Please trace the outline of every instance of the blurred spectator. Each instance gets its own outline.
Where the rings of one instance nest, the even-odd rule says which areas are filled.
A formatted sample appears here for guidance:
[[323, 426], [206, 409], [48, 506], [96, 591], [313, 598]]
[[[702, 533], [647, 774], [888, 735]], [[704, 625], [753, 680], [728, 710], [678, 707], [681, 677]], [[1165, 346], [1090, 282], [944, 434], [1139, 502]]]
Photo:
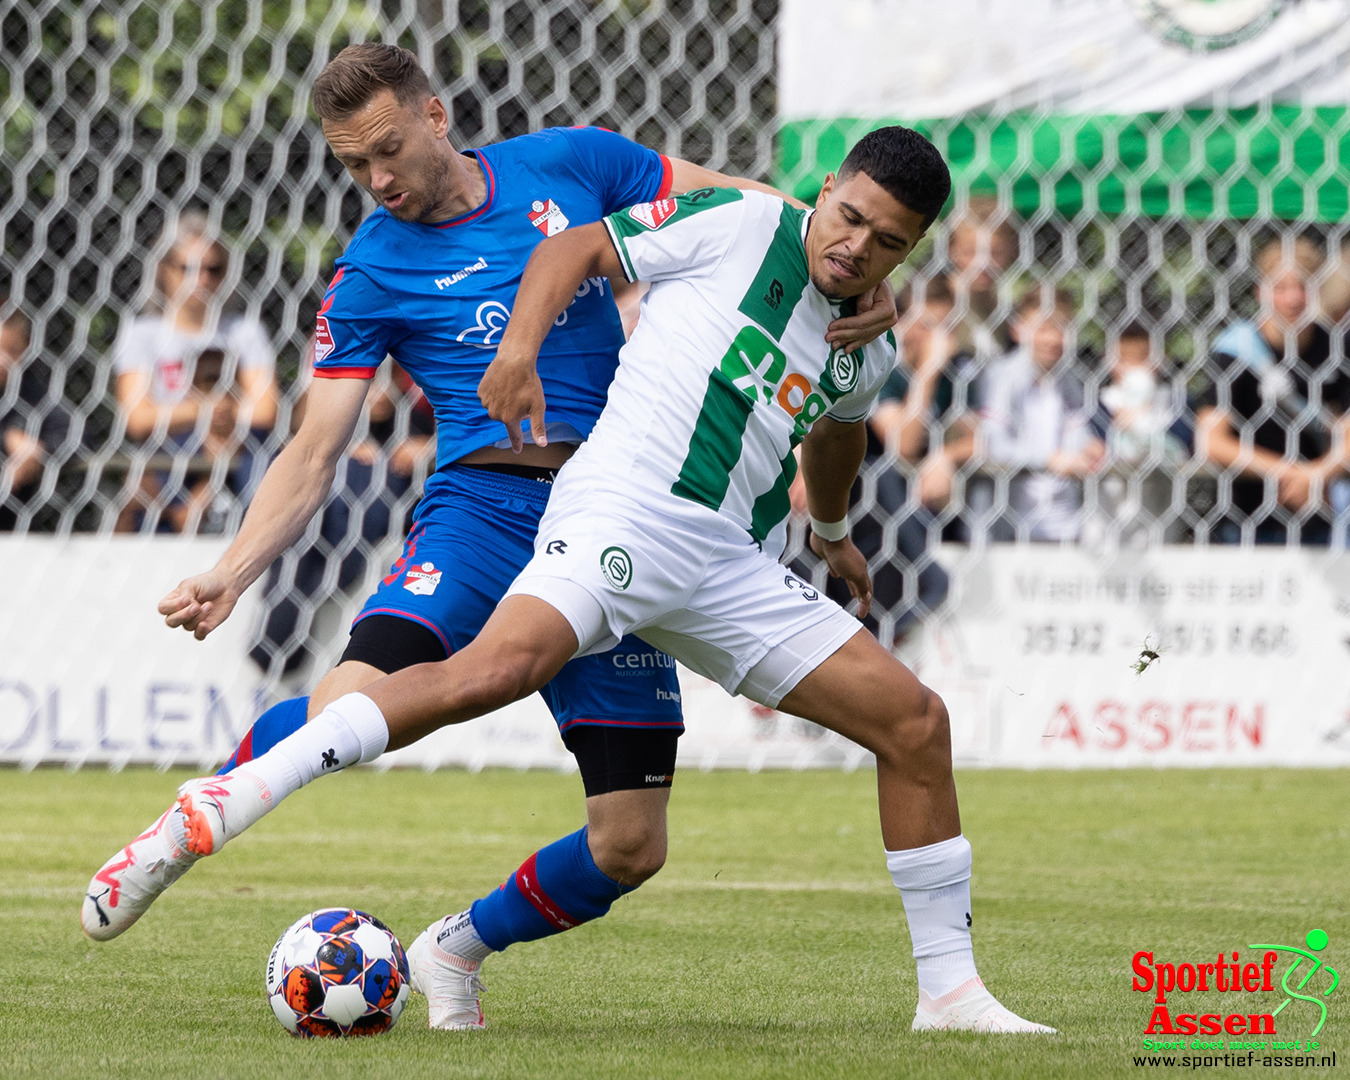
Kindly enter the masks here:
[[1073, 301], [1067, 292], [1034, 286], [1018, 302], [1011, 329], [1017, 348], [984, 371], [980, 392], [983, 453], [989, 464], [1011, 473], [1008, 485], [1008, 516], [1001, 516], [992, 526], [992, 539], [1007, 540], [1023, 537], [1036, 541], [1076, 540], [1081, 532], [1082, 479], [1101, 465], [1106, 447], [1089, 429], [1082, 384], [1072, 368]]
[[[173, 244], [154, 268], [154, 295], [146, 310], [122, 326], [114, 349], [115, 394], [125, 418], [127, 436], [150, 449], [180, 456], [179, 467], [194, 456], [204, 464], [223, 459], [231, 464], [228, 486], [237, 494], [245, 494], [252, 453], [276, 422], [275, 355], [263, 325], [244, 314], [223, 312], [221, 288], [228, 270], [229, 252], [221, 241], [211, 235], [205, 215], [188, 211], [168, 228]], [[207, 474], [160, 498], [172, 475], [163, 469], [145, 474], [117, 518], [117, 531], [135, 531], [143, 512], [154, 505], [174, 532], [196, 527], [204, 514], [210, 513], [221, 489]], [[259, 437], [246, 446], [251, 431]]]
[[17, 523], [19, 508], [30, 502], [39, 489], [45, 461], [49, 453], [64, 440], [69, 418], [61, 407], [47, 400], [51, 376], [44, 365], [36, 364], [29, 355], [31, 330], [29, 320], [23, 312], [10, 306], [9, 299], [0, 295], [0, 311], [5, 313], [0, 325], [0, 451], [3, 468], [0, 475], [0, 531], [12, 531]]
[[971, 198], [965, 213], [947, 224], [948, 283], [955, 298], [958, 315], [956, 334], [960, 351], [985, 359], [1004, 355], [1013, 345], [1008, 323], [996, 320], [999, 281], [1018, 258], [1018, 237], [1016, 229], [1000, 212], [996, 198], [976, 196]]
[[[900, 293], [901, 312], [898, 360], [868, 421], [868, 449], [860, 475], [870, 475], [875, 483], [875, 500], [861, 516], [856, 512], [866, 486], [860, 477], [851, 491], [852, 539], [873, 566], [874, 610], [892, 613], [896, 643], [922, 618], [944, 603], [949, 589], [948, 575], [928, 552], [940, 532], [940, 525], [924, 504], [921, 485], [919, 506], [907, 510], [909, 482], [905, 473], [891, 465], [887, 453], [908, 464], [931, 459], [946, 463], [945, 446], [953, 446], [953, 461], [965, 462], [973, 444], [973, 425], [966, 415], [968, 386], [972, 375], [971, 357], [958, 352], [952, 329], [954, 299], [944, 278], [930, 280], [916, 298], [913, 284]], [[848, 590], [841, 580], [829, 579], [826, 593], [843, 605], [849, 602]], [[894, 554], [878, 567], [877, 562], [886, 546], [886, 525], [895, 521]], [[950, 489], [951, 471], [940, 466], [932, 472], [947, 484], [934, 503], [943, 504]], [[793, 491], [795, 507], [805, 513], [804, 486], [799, 476]], [[868, 628], [876, 633], [880, 625], [874, 615], [867, 618]], [[907, 567], [913, 571], [912, 584], [904, 581]], [[810, 574], [810, 563], [804, 562], [802, 572]]]
[[1106, 445], [1106, 464], [1097, 490], [1099, 507], [1104, 520], [1097, 523], [1113, 530], [1119, 542], [1127, 543], [1148, 542], [1151, 523], [1165, 517], [1172, 502], [1173, 489], [1171, 472], [1188, 454], [1189, 433], [1172, 389], [1163, 378], [1165, 356], [1154, 348], [1148, 328], [1136, 320], [1122, 329], [1107, 352], [1108, 381], [1099, 392], [1099, 406], [1090, 423], [1091, 433]]
[[950, 496], [954, 471], [973, 456], [978, 425], [974, 358], [953, 332], [955, 297], [946, 282], [940, 278], [930, 281], [916, 303], [910, 289], [901, 293], [901, 337], [898, 363], [882, 390], [869, 424], [876, 439], [903, 461], [922, 465], [919, 471], [919, 502], [934, 508], [945, 505]]
[[[1255, 543], [1285, 543], [1290, 519], [1298, 515], [1302, 543], [1327, 544], [1331, 534], [1329, 498], [1345, 488], [1338, 482], [1346, 472], [1347, 411], [1350, 407], [1350, 369], [1340, 333], [1334, 343], [1330, 333], [1315, 321], [1316, 305], [1310, 302], [1309, 283], [1322, 266], [1322, 254], [1315, 244], [1302, 237], [1287, 245], [1275, 239], [1256, 256], [1258, 309], [1257, 320], [1237, 320], [1220, 333], [1213, 343], [1213, 384], [1196, 400], [1197, 451], [1202, 458], [1225, 469], [1231, 480], [1231, 511], [1210, 533], [1217, 542], [1238, 543], [1246, 532]], [[1221, 503], [1226, 480], [1220, 480]]]
[[[327, 599], [351, 587], [365, 572], [371, 549], [395, 529], [405, 534], [412, 507], [407, 507], [406, 521], [393, 516], [416, 475], [435, 455], [435, 420], [430, 404], [402, 368], [392, 363], [388, 384], [375, 379], [367, 396], [367, 435], [353, 446], [339, 468], [332, 496], [321, 513], [318, 543], [272, 564], [262, 594], [262, 630], [250, 656], [265, 672], [275, 663], [279, 673], [290, 674], [306, 659], [311, 623], [315, 612]], [[299, 429], [306, 400], [303, 393], [292, 413], [292, 430]], [[305, 379], [312, 370], [312, 339], [302, 369]], [[336, 574], [329, 576], [330, 563], [337, 563]]]

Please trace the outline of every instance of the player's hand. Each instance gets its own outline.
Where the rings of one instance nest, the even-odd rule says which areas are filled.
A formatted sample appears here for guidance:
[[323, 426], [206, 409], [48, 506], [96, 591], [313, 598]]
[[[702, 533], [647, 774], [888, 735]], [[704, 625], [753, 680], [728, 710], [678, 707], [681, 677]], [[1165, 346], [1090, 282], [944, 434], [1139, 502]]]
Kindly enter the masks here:
[[814, 553], [825, 559], [831, 576], [844, 579], [853, 597], [858, 600], [857, 618], [862, 619], [869, 613], [873, 594], [872, 582], [868, 571], [867, 560], [848, 537], [838, 541], [825, 541], [813, 532], [810, 536], [810, 545]]
[[528, 416], [534, 443], [541, 447], [547, 445], [544, 391], [533, 360], [509, 357], [500, 352], [488, 367], [478, 387], [478, 396], [491, 418], [501, 421], [506, 426], [513, 452], [520, 453], [524, 445], [521, 421]]
[[180, 627], [193, 633], [197, 640], [204, 640], [209, 633], [224, 622], [238, 601], [240, 594], [225, 575], [217, 569], [184, 580], [160, 601], [157, 611], [165, 617], [165, 623], [172, 628]]
[[889, 281], [883, 280], [880, 284], [858, 297], [857, 315], [837, 319], [830, 323], [825, 336], [826, 342], [836, 349], [850, 353], [879, 338], [894, 326], [899, 316], [894, 292], [891, 287]]

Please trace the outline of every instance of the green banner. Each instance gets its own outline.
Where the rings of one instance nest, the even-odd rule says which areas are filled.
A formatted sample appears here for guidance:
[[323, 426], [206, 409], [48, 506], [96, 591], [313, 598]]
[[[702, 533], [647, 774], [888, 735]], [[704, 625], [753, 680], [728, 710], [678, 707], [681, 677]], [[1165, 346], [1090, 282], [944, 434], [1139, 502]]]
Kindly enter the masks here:
[[901, 121], [922, 131], [936, 143], [951, 167], [955, 182], [979, 194], [1008, 184], [1014, 209], [1025, 218], [1050, 205], [1067, 217], [1085, 214], [1175, 216], [1199, 219], [1267, 219], [1339, 221], [1350, 213], [1350, 110], [1343, 106], [1279, 105], [1229, 110], [1180, 110], [1124, 116], [1017, 114], [910, 121], [856, 120], [801, 120], [784, 123], [778, 137], [777, 183], [802, 198], [813, 198], [827, 173], [838, 167], [850, 145], [869, 130]]

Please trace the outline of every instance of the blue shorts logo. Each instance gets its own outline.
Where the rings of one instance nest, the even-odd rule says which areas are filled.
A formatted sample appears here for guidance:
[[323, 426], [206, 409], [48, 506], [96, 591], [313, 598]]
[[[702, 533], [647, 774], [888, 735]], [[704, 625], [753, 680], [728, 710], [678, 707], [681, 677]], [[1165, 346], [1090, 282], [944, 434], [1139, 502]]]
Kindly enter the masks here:
[[416, 595], [433, 595], [440, 583], [443, 572], [435, 567], [430, 561], [408, 567], [405, 577], [404, 589]]

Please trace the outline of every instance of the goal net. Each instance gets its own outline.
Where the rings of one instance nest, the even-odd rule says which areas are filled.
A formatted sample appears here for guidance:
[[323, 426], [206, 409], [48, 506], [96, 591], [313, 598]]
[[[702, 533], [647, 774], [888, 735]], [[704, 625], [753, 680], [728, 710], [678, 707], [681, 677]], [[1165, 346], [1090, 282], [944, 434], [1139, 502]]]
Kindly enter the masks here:
[[[994, 572], [1032, 583], [1006, 603], [1035, 605], [1061, 587], [1157, 599], [1144, 561], [1181, 544], [1194, 571], [1270, 544], [1292, 559], [1270, 577], [1268, 597], [1305, 572], [1299, 555], [1344, 549], [1350, 490], [1345, 467], [1350, 156], [1350, 3], [1345, 0], [1025, 0], [838, 0], [340, 0], [336, 3], [10, 0], [0, 5], [0, 201], [4, 466], [0, 479], [0, 527], [15, 535], [234, 534], [262, 472], [303, 416], [312, 328], [333, 263], [371, 206], [330, 155], [309, 110], [310, 86], [325, 62], [353, 40], [394, 41], [415, 51], [451, 111], [453, 144], [467, 148], [551, 125], [596, 124], [714, 169], [768, 180], [808, 201], [866, 131], [896, 121], [925, 131], [952, 166], [952, 202], [899, 274], [901, 361], [877, 416], [850, 518], [878, 585], [872, 629], [914, 663], [936, 663], [978, 727], [960, 736], [986, 746], [1001, 712], [979, 696], [1002, 677], [950, 659], [973, 651], [947, 623], [954, 610], [982, 619], [1000, 603]], [[386, 364], [322, 513], [262, 583], [246, 649], [267, 684], [302, 683], [341, 653], [345, 619], [395, 555], [427, 468], [431, 431], [418, 391]], [[1272, 654], [1303, 663], [1290, 621], [1168, 618], [1163, 651], [1213, 647], [1233, 660]], [[1097, 618], [1048, 615], [1010, 625], [1018, 656], [1081, 657], [1120, 644]], [[205, 321], [229, 340], [189, 349], [175, 371], [149, 329], [186, 273], [204, 298]], [[1116, 584], [1046, 584], [1058, 557], [1063, 567], [1126, 566]], [[797, 572], [835, 595], [797, 520], [788, 557]], [[1163, 623], [1144, 621], [1115, 637], [1159, 642]], [[1234, 705], [1231, 733], [1256, 731], [1248, 705]], [[193, 403], [187, 422], [163, 417], [164, 401]], [[767, 740], [782, 718], [755, 713]], [[810, 725], [795, 732], [814, 761]], [[1045, 325], [1058, 343], [1031, 345]]]

